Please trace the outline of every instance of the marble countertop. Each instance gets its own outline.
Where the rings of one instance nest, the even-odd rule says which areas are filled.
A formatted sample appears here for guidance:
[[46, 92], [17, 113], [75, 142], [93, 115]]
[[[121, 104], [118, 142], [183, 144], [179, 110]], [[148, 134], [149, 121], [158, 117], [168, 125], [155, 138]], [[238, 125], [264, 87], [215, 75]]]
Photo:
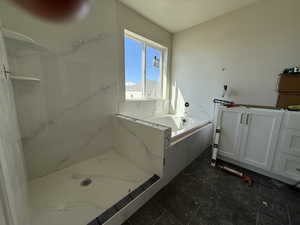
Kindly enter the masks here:
[[[38, 178], [30, 182], [29, 187], [29, 194], [31, 210], [32, 225], [86, 225], [129, 193], [149, 179], [154, 174], [148, 174], [134, 165], [114, 151], [110, 151], [97, 157], [77, 164], [65, 169], [56, 172], [44, 177]], [[82, 185], [85, 183], [87, 186]]]

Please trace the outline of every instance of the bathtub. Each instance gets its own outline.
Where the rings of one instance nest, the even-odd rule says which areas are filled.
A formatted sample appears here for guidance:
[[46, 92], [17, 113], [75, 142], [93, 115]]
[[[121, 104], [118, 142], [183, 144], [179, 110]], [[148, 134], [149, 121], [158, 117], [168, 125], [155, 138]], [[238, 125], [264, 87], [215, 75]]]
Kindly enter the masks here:
[[148, 118], [146, 118], [147, 121], [169, 127], [172, 129], [171, 141], [171, 145], [174, 145], [200, 131], [200, 129], [210, 124], [211, 124], [209, 120], [190, 117], [178, 116], [179, 115], [166, 114], [168, 115], [164, 115]]
[[167, 114], [167, 115], [156, 116], [151, 118], [146, 119], [150, 122], [166, 126], [172, 128], [171, 140], [166, 152], [165, 153], [165, 157], [164, 182], [167, 183], [171, 180], [176, 176], [193, 161], [197, 158], [210, 146], [212, 142], [213, 128], [213, 124], [209, 120], [205, 119]]
[[[213, 126], [211, 122], [207, 120], [167, 114], [158, 116], [145, 118], [135, 118], [128, 116], [131, 121], [135, 121], [140, 124], [153, 127], [153, 125], [163, 128], [167, 127], [172, 129], [171, 138], [170, 142], [165, 140], [165, 146], [163, 154], [162, 171], [160, 178], [157, 182], [143, 192], [140, 197], [136, 198], [132, 203], [122, 210], [107, 223], [104, 225], [111, 225], [122, 224], [160, 190], [170, 182], [194, 160], [199, 157], [201, 157], [201, 154], [211, 145]], [[139, 151], [135, 151], [131, 146], [139, 146], [133, 144], [131, 140], [125, 142], [128, 143], [128, 153], [135, 152], [132, 154], [131, 163], [133, 159], [138, 159], [137, 155]], [[131, 136], [136, 126], [131, 126], [132, 130], [128, 133]], [[164, 137], [169, 139], [170, 136], [169, 129], [167, 129], [167, 135]], [[146, 165], [156, 165], [151, 163], [150, 164], [145, 161], [142, 162]], [[119, 130], [120, 134], [125, 135], [123, 130]], [[142, 145], [144, 145], [149, 142], [142, 141]], [[136, 130], [143, 134], [140, 129]], [[136, 134], [132, 136], [136, 138]], [[156, 142], [154, 138], [153, 142]], [[183, 121], [184, 118], [186, 122]]]

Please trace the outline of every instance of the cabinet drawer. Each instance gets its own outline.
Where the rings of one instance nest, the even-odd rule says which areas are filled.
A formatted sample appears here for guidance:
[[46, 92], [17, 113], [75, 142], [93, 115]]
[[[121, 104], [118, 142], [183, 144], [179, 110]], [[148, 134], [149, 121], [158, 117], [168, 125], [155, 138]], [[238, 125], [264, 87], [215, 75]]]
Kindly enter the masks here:
[[286, 124], [285, 127], [289, 129], [295, 129], [300, 130], [300, 112], [287, 112]]
[[298, 181], [300, 181], [300, 158], [282, 154], [281, 156], [280, 163], [280, 173], [284, 176], [291, 179]]
[[299, 130], [295, 130], [287, 129], [284, 132], [284, 136], [283, 143], [281, 147], [281, 148], [283, 152], [287, 153], [300, 157], [300, 132]]

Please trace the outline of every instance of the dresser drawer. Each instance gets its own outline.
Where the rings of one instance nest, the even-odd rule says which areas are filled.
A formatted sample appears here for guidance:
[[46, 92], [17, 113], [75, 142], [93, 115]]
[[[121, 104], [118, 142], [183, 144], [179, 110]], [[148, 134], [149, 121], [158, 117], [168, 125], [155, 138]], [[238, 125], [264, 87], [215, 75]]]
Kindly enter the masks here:
[[298, 181], [300, 181], [300, 158], [298, 157], [294, 157], [289, 155], [281, 154], [280, 160], [279, 163], [279, 168], [278, 168], [281, 175], [288, 178]]

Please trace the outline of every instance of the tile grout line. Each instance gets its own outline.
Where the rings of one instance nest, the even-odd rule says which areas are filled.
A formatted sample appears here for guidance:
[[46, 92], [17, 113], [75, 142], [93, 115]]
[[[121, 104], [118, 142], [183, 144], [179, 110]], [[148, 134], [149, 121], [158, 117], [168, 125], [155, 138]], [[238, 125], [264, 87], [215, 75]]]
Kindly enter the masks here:
[[188, 225], [190, 225], [193, 218], [197, 216], [195, 215], [197, 215], [199, 211], [201, 206], [197, 206], [199, 207], [195, 210], [194, 215], [193, 214], [187, 224]]
[[134, 225], [130, 222], [130, 218], [126, 221], [130, 224], [128, 225]]
[[163, 211], [161, 215], [155, 220], [157, 221], [153, 221], [155, 222], [151, 225], [156, 225], [166, 212], [164, 208]]
[[260, 210], [258, 209], [256, 216], [256, 225], [259, 225], [260, 215]]
[[[177, 218], [177, 216], [172, 213], [162, 205], [156, 200], [154, 201], [165, 210], [165, 212], [169, 213], [171, 215], [179, 222], [183, 225], [183, 222]], [[201, 206], [198, 206], [193, 214], [186, 225], [189, 225], [192, 219], [193, 218], [195, 217], [200, 209]], [[192, 179], [193, 177], [193, 180], [189, 182], [191, 183], [196, 182], [194, 183], [200, 184], [197, 180], [196, 178], [191, 175], [187, 175], [190, 176]], [[183, 194], [186, 195], [188, 194], [184, 191], [179, 191]], [[192, 198], [191, 200], [194, 202], [194, 201]]]
[[[182, 225], [184, 224], [180, 221], [182, 220], [180, 220], [171, 212], [158, 202], [156, 201], [158, 200], [154, 200], [164, 211], [164, 213], [162, 215], [165, 213], [167, 213], [171, 215], [179, 222], [180, 222], [181, 225]], [[157, 224], [158, 221], [155, 221], [157, 222], [153, 225]]]
[[290, 213], [290, 209], [288, 208], [290, 208], [288, 204], [286, 206], [288, 219], [289, 221], [289, 225], [292, 225], [292, 222]]

